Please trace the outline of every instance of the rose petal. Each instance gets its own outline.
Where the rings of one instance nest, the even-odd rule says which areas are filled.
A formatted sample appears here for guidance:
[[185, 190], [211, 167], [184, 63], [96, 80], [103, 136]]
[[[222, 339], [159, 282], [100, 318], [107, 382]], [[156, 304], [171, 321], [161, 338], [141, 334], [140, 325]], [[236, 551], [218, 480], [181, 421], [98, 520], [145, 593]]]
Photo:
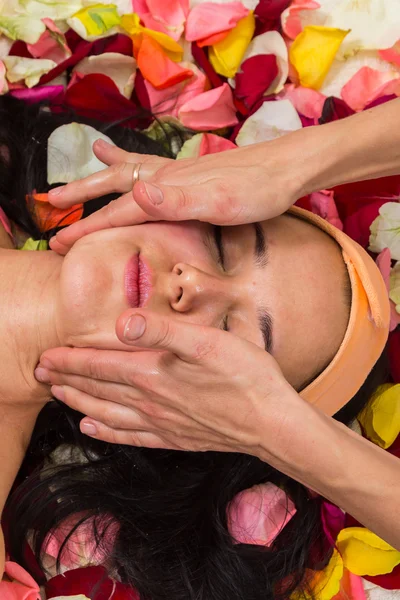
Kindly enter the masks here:
[[235, 543], [271, 546], [277, 536], [296, 513], [295, 505], [283, 490], [271, 483], [256, 485], [239, 493], [229, 505], [227, 511], [228, 529]]
[[271, 84], [266, 91], [266, 95], [280, 92], [288, 76], [288, 53], [286, 44], [281, 35], [276, 31], [268, 31], [260, 35], [257, 35], [250, 43], [243, 58], [242, 64], [249, 58], [259, 55], [267, 55], [272, 54], [276, 56], [278, 70], [278, 74], [275, 80]]
[[39, 586], [29, 574], [20, 566], [17, 563], [6, 561], [4, 569], [5, 571], [5, 575], [12, 581], [0, 581], [0, 595], [3, 600], [38, 600], [39, 594]]
[[291, 0], [260, 0], [255, 10], [255, 14], [258, 19], [265, 21], [271, 21], [279, 18], [284, 10], [286, 10], [288, 6], [291, 2]]
[[156, 89], [164, 89], [188, 79], [192, 77], [192, 70], [183, 68], [178, 64], [170, 59], [156, 40], [147, 35], [143, 35], [142, 41], [140, 47], [137, 57], [137, 64], [144, 78], [150, 82]]
[[392, 301], [396, 306], [396, 310], [400, 319], [400, 260], [393, 268], [390, 273], [390, 288], [389, 296]]
[[369, 250], [378, 253], [387, 247], [390, 250], [392, 259], [400, 260], [400, 204], [396, 202], [386, 202], [379, 210], [379, 215], [371, 225], [370, 229]]
[[[390, 288], [391, 257], [390, 251], [387, 247], [376, 257], [376, 263], [385, 282], [386, 287], [389, 294]], [[396, 311], [396, 306], [395, 302], [393, 298], [391, 298], [390, 307], [390, 311], [391, 315], [389, 329], [390, 332], [395, 330], [400, 323], [400, 313]]]
[[46, 2], [39, 0], [19, 0], [19, 4], [25, 9], [25, 13], [31, 15], [40, 19], [47, 18], [58, 21], [67, 19], [82, 8], [83, 4], [82, 0], [65, 0]]
[[224, 32], [234, 28], [238, 22], [249, 14], [249, 10], [245, 8], [241, 2], [234, 1], [223, 4], [217, 4], [214, 2], [204, 2], [194, 7], [189, 13], [186, 24], [185, 36], [186, 40], [191, 41], [201, 40], [217, 33]]
[[225, 127], [235, 125], [238, 121], [236, 116], [236, 112], [232, 97], [232, 92], [230, 87], [226, 82], [222, 86], [205, 92], [190, 100], [181, 107], [179, 113], [179, 118], [182, 124], [186, 127], [200, 131]]
[[20, 15], [13, 17], [9, 17], [0, 15], [0, 32], [4, 33], [9, 38], [13, 40], [20, 40], [32, 44], [36, 43], [45, 30], [45, 26], [40, 18], [30, 17], [31, 16]]
[[396, 72], [381, 72], [366, 66], [358, 71], [348, 82], [342, 89], [341, 94], [344, 101], [355, 111], [363, 110], [367, 105], [380, 96], [395, 93], [393, 94], [400, 95], [400, 75]]
[[86, 40], [93, 40], [106, 35], [110, 35], [116, 32], [116, 27], [121, 23], [121, 18], [114, 3], [105, 5], [97, 4], [96, 5], [85, 7], [72, 15], [67, 21], [68, 25], [81, 37]]
[[13, 83], [16, 82], [25, 81], [26, 87], [31, 88], [37, 84], [43, 74], [47, 73], [56, 66], [56, 63], [47, 59], [35, 59], [12, 56], [4, 57], [4, 63], [7, 71], [6, 75], [9, 82]]
[[106, 52], [99, 55], [86, 57], [74, 67], [73, 72], [82, 75], [86, 75], [92, 73], [101, 73], [109, 77], [113, 80], [122, 95], [128, 98], [131, 96], [134, 85], [136, 70], [136, 63], [135, 58], [112, 52]]
[[379, 386], [365, 407], [357, 417], [364, 431], [367, 438], [377, 445], [385, 449], [391, 446], [400, 433], [400, 385], [384, 384]]
[[134, 1], [134, 11], [137, 12], [147, 28], [165, 33], [178, 42], [183, 32], [184, 26], [189, 9], [189, 5], [188, 0], [170, 0], [166, 4], [165, 0], [145, 0], [141, 2]]
[[388, 346], [388, 353], [391, 373], [394, 383], [400, 383], [400, 329], [399, 329], [391, 333], [389, 337]]
[[321, 117], [319, 119], [319, 124], [323, 124], [344, 118], [355, 113], [342, 99], [331, 97], [327, 97], [323, 105]]
[[48, 193], [35, 193], [26, 198], [33, 217], [39, 229], [43, 232], [45, 232], [55, 228], [66, 226], [76, 222], [81, 219], [83, 212], [83, 204], [76, 204], [67, 209], [60, 209], [50, 204], [48, 200]]
[[[337, 595], [333, 596], [332, 600], [367, 600], [363, 585], [363, 579], [359, 576], [352, 574], [348, 569], [344, 569], [342, 578], [340, 582], [340, 589]], [[369, 597], [368, 600], [372, 600]]]
[[291, 600], [312, 600], [312, 598], [318, 598], [318, 600], [330, 600], [340, 591], [340, 583], [342, 579], [344, 571], [343, 561], [339, 553], [334, 548], [332, 556], [328, 564], [323, 570], [317, 571], [306, 570], [307, 577], [307, 581], [309, 584], [312, 595], [305, 591], [303, 594], [296, 591], [291, 595]]
[[335, 545], [335, 541], [340, 530], [344, 528], [345, 522], [345, 515], [343, 511], [336, 506], [325, 500], [321, 506], [321, 518], [323, 526], [324, 531], [331, 545], [334, 546]]
[[298, 112], [308, 118], [313, 120], [316, 124], [322, 113], [326, 98], [319, 92], [310, 88], [297, 87], [293, 84], [287, 84], [279, 95], [279, 99], [289, 99], [297, 111]]
[[61, 85], [49, 86], [37, 86], [31, 89], [23, 88], [25, 89], [14, 90], [10, 91], [10, 95], [25, 101], [26, 103], [30, 104], [42, 102], [56, 103], [61, 103], [64, 92], [64, 87]]
[[314, 213], [320, 216], [339, 229], [343, 231], [343, 225], [340, 219], [334, 199], [334, 192], [332, 191], [322, 190], [324, 191], [314, 192], [310, 195], [310, 199], [312, 210]]
[[303, 128], [298, 114], [289, 100], [280, 100], [278, 101], [267, 101], [252, 115], [246, 120], [237, 136], [235, 141], [238, 146], [245, 146], [254, 143], [271, 140], [296, 130]]
[[220, 152], [238, 147], [234, 143], [227, 139], [217, 135], [208, 133], [200, 133], [195, 135], [184, 143], [176, 158], [178, 159], [189, 158], [197, 158], [197, 157]]
[[396, 550], [375, 534], [367, 529], [362, 527], [349, 527], [342, 530], [339, 534], [336, 543], [338, 549], [343, 559], [344, 566], [353, 573], [357, 575], [376, 575], [390, 573], [396, 565], [400, 564], [400, 552]]
[[103, 163], [94, 155], [92, 148], [93, 142], [98, 139], [102, 139], [113, 145], [112, 139], [90, 126], [73, 122], [69, 124], [60, 126], [52, 132], [48, 139], [48, 154], [47, 173], [48, 183], [50, 184], [71, 182], [97, 172], [105, 168]]
[[164, 50], [170, 59], [178, 62], [182, 60], [183, 54], [183, 48], [169, 36], [163, 33], [146, 28], [141, 25], [138, 15], [133, 14], [131, 15], [124, 15], [121, 19], [121, 26], [132, 38], [134, 42], [139, 48], [143, 35], [151, 38], [157, 42]]
[[234, 77], [237, 71], [254, 33], [255, 27], [255, 18], [252, 12], [248, 16], [239, 21], [235, 28], [221, 41], [209, 48], [209, 59], [211, 64], [216, 72], [226, 77]]
[[275, 55], [271, 54], [269, 55], [261, 55], [253, 56], [242, 62], [240, 69], [235, 78], [235, 96], [244, 101], [245, 105], [250, 108], [263, 96], [276, 78], [278, 74], [277, 60]]
[[53, 61], [58, 64], [67, 59], [72, 54], [66, 41], [65, 37], [51, 19], [43, 19], [47, 29], [41, 36], [36, 44], [28, 44], [27, 47], [31, 55], [36, 58], [45, 58]]
[[76, 569], [68, 571], [49, 580], [45, 586], [46, 597], [50, 599], [59, 596], [70, 596], [82, 594], [90, 598], [94, 598], [93, 593], [95, 589], [95, 597], [113, 600], [139, 600], [139, 595], [130, 587], [108, 578], [105, 567], [93, 566], [82, 569]]
[[396, 43], [390, 48], [378, 51], [379, 57], [384, 60], [388, 62], [392, 63], [400, 67], [400, 41], [396, 41]]
[[308, 26], [297, 36], [290, 48], [289, 53], [291, 63], [296, 70], [298, 74], [301, 85], [316, 89], [320, 88], [330, 68], [341, 43], [348, 33], [348, 31], [339, 29], [316, 26]]
[[144, 82], [150, 103], [152, 113], [158, 116], [166, 115], [177, 116], [180, 109], [186, 102], [202, 93], [206, 90], [207, 82], [206, 76], [195, 64], [184, 62], [179, 65], [185, 69], [190, 69], [192, 72], [192, 77], [186, 80], [162, 90], [158, 90], [147, 81]]
[[90, 600], [88, 597], [81, 594], [77, 595], [71, 596], [58, 596], [54, 598], [54, 597], [50, 600]]
[[294, 40], [301, 32], [303, 28], [300, 16], [302, 11], [312, 11], [319, 8], [320, 4], [313, 0], [294, 0], [289, 7], [281, 15], [282, 28], [286, 36]]
[[0, 62], [0, 95], [3, 94], [7, 93], [8, 89], [8, 86], [6, 76], [6, 68], [5, 64], [1, 61]]

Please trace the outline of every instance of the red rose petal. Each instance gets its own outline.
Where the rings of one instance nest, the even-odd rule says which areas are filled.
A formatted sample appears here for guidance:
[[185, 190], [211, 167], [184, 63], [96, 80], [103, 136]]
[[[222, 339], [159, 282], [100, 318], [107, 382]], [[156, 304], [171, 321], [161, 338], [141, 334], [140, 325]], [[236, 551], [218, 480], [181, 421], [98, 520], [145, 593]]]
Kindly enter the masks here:
[[197, 43], [192, 43], [191, 50], [195, 63], [203, 70], [207, 77], [213, 87], [218, 87], [222, 85], [226, 79], [221, 77], [217, 74], [215, 72], [209, 61], [205, 50], [197, 45]]
[[139, 600], [138, 594], [131, 588], [123, 584], [114, 581], [109, 578], [107, 574], [106, 569], [100, 566], [94, 566], [68, 571], [49, 580], [45, 586], [46, 597], [50, 599], [53, 597], [62, 596], [84, 595], [93, 600]]
[[319, 124], [322, 124], [341, 119], [351, 115], [355, 113], [343, 100], [335, 97], [327, 97], [323, 106], [322, 114], [319, 120]]
[[335, 201], [338, 207], [339, 214], [342, 220], [367, 204], [376, 201], [393, 201], [397, 200], [400, 194], [400, 176], [391, 176], [377, 179], [346, 184], [333, 188], [335, 192]]
[[278, 75], [278, 68], [276, 56], [272, 54], [266, 55], [256, 55], [244, 61], [240, 67], [240, 71], [236, 74], [235, 81], [236, 85], [235, 92], [235, 96], [244, 101], [244, 104], [250, 108], [260, 99]]
[[123, 96], [119, 91], [115, 83], [107, 76], [100, 74], [88, 74], [75, 84], [67, 89], [65, 96], [65, 105], [75, 110], [79, 115], [90, 118], [94, 118], [103, 121], [119, 121], [123, 119], [128, 119], [120, 124], [132, 128], [137, 127], [144, 116], [141, 109], [136, 107], [134, 103]]
[[[391, 374], [395, 383], [400, 383], [400, 329], [396, 329], [389, 337], [388, 346], [388, 351], [389, 359]], [[399, 437], [399, 448], [400, 446], [400, 435]]]
[[290, 4], [292, 0], [260, 0], [260, 1], [255, 9], [254, 14], [261, 20], [270, 20], [279, 19], [282, 13]]
[[369, 245], [370, 227], [371, 224], [379, 214], [379, 208], [386, 203], [386, 200], [379, 200], [364, 206], [344, 220], [344, 232], [366, 249]]
[[28, 45], [23, 41], [19, 40], [14, 42], [14, 43], [10, 49], [9, 55], [12, 56], [16, 56], [28, 58], [33, 58], [33, 55], [29, 52]]

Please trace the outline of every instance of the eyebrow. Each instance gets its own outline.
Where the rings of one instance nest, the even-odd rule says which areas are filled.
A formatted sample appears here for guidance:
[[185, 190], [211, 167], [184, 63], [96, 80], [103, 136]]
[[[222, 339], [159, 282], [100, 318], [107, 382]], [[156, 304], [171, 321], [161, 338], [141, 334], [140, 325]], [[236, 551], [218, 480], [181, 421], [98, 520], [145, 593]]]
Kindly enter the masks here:
[[[263, 268], [267, 266], [268, 262], [268, 249], [266, 237], [263, 229], [261, 223], [253, 223], [255, 234], [254, 261], [257, 268]], [[264, 341], [265, 349], [269, 354], [272, 350], [273, 344], [273, 334], [272, 336], [273, 322], [272, 317], [264, 306], [257, 311], [259, 325]]]

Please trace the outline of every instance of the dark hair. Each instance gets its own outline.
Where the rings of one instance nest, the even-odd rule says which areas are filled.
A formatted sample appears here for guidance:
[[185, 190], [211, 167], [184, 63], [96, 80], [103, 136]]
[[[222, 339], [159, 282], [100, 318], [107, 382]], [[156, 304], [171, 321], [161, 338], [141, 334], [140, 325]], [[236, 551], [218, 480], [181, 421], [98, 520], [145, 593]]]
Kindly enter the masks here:
[[[142, 600], [276, 600], [287, 598], [296, 587], [305, 585], [306, 568], [322, 569], [327, 563], [332, 551], [323, 533], [320, 515], [320, 498], [311, 496], [305, 487], [252, 456], [226, 453], [194, 453], [140, 448], [105, 444], [80, 434], [78, 423], [82, 415], [57, 402], [52, 402], [45, 407], [39, 416], [15, 490], [7, 505], [7, 519], [9, 526], [8, 550], [12, 558], [27, 567], [24, 550], [28, 532], [33, 532], [30, 540], [38, 561], [47, 535], [71, 516], [79, 515], [78, 523], [90, 520], [94, 538], [101, 549], [111, 523], [117, 523], [119, 528], [113, 548], [105, 550], [110, 571], [137, 589]], [[9, 217], [36, 239], [41, 236], [25, 202], [25, 196], [35, 188], [42, 193], [49, 188], [46, 181], [46, 149], [48, 136], [59, 125], [73, 120], [70, 115], [50, 113], [37, 106], [27, 106], [8, 97], [1, 97], [0, 102], [0, 205]], [[226, 512], [229, 503], [237, 493], [256, 484], [270, 481], [284, 488], [295, 504], [297, 512], [270, 548], [234, 543], [228, 532]], [[165, 154], [161, 146], [133, 130], [96, 123], [96, 128], [105, 131], [120, 146], [130, 151]], [[359, 412], [378, 383], [383, 382], [387, 376], [383, 358], [378, 361], [360, 392], [336, 417], [347, 422]], [[52, 461], [52, 452], [61, 449], [80, 449], [79, 457], [72, 451], [67, 461]], [[96, 207], [109, 201], [108, 196], [95, 203]], [[89, 122], [75, 116], [74, 120]]]

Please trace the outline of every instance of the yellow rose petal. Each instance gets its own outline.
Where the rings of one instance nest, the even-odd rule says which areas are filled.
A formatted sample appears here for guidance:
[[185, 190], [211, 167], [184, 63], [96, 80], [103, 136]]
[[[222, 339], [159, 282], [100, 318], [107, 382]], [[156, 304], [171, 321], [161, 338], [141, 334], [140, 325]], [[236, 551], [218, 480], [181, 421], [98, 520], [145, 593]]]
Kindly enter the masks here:
[[133, 37], [141, 34], [145, 34], [151, 37], [161, 45], [170, 59], [176, 62], [180, 62], [183, 57], [183, 48], [169, 36], [167, 34], [149, 29], [141, 25], [139, 16], [136, 14], [129, 14], [127, 15], [123, 15], [121, 19], [121, 26], [127, 33]]
[[46, 240], [34, 240], [33, 238], [29, 238], [24, 244], [21, 249], [22, 250], [35, 251], [46, 251], [48, 248], [48, 244]]
[[211, 64], [216, 72], [226, 77], [234, 77], [241, 63], [242, 59], [253, 36], [255, 28], [255, 17], [251, 11], [247, 16], [239, 21], [236, 26], [224, 39], [210, 47], [209, 52], [209, 59]]
[[308, 593], [307, 590], [301, 593], [296, 591], [292, 594], [290, 600], [330, 600], [339, 592], [341, 579], [342, 579], [344, 570], [343, 561], [339, 553], [334, 548], [332, 556], [327, 566], [321, 571], [315, 571], [307, 570], [308, 583], [311, 593]]
[[114, 27], [120, 24], [121, 18], [118, 13], [116, 5], [112, 4], [105, 5], [101, 4], [96, 4], [82, 9], [74, 14], [71, 19], [71, 25], [78, 20], [85, 29], [87, 37], [97, 36], [101, 36], [105, 34]]
[[366, 406], [358, 416], [358, 420], [362, 426], [368, 439], [381, 447], [385, 449], [392, 445], [400, 433], [400, 385], [385, 384], [378, 387]]
[[299, 76], [300, 84], [305, 87], [316, 89], [320, 88], [331, 66], [337, 52], [343, 40], [350, 30], [344, 30], [320, 26], [306, 26], [301, 33], [297, 36], [292, 45], [289, 52], [290, 62], [295, 68]]
[[339, 532], [336, 543], [338, 549], [342, 557], [344, 565], [351, 573], [362, 576], [367, 575], [371, 576], [390, 573], [400, 562], [400, 552], [396, 550], [368, 529], [360, 527], [351, 527], [343, 529]]

